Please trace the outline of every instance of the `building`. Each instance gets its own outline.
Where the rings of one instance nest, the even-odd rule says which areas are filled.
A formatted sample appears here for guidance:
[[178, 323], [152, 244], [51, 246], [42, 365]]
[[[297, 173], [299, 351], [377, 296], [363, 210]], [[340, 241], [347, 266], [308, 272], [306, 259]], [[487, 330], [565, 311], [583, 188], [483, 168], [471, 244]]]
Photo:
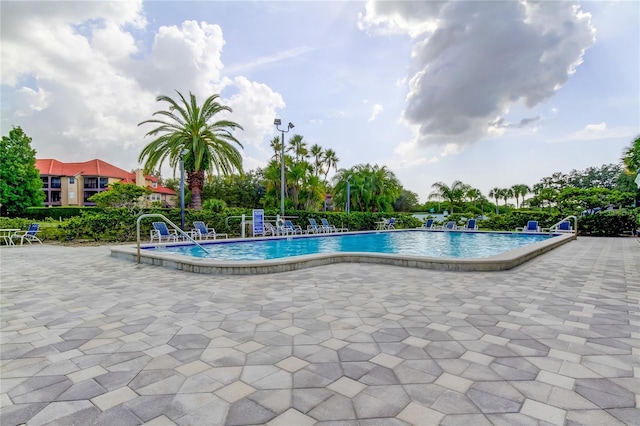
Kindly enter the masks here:
[[98, 159], [91, 160], [86, 162], [64, 163], [54, 159], [36, 159], [36, 167], [40, 173], [45, 195], [44, 206], [96, 206], [88, 200], [91, 196], [107, 189], [108, 185], [116, 182], [137, 184], [135, 185], [148, 188], [153, 192], [147, 197], [150, 202], [158, 201], [167, 206], [174, 206], [176, 202], [176, 192], [161, 185], [158, 178], [143, 174], [142, 169], [131, 172], [124, 170]]

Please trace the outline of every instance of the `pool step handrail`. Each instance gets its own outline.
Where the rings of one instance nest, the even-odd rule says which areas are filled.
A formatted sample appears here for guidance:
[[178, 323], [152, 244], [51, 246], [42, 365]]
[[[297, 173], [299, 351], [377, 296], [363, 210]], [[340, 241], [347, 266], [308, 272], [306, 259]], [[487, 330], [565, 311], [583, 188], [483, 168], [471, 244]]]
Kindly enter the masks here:
[[170, 220], [162, 214], [156, 213], [150, 213], [148, 214], [143, 214], [138, 217], [136, 226], [137, 242], [137, 263], [140, 263], [140, 247], [141, 243], [140, 238], [140, 225], [141, 219], [149, 217], [158, 217], [162, 219], [167, 223], [175, 230], [186, 239], [190, 241], [205, 252], [208, 256], [210, 255], [209, 251], [192, 238], [191, 236], [186, 233]]
[[573, 232], [577, 237], [578, 227], [578, 221], [577, 216], [573, 215], [571, 215], [564, 218], [550, 227], [548, 228], [550, 233], [557, 231], [558, 228], [560, 224], [566, 221], [570, 221], [570, 219], [573, 219]]

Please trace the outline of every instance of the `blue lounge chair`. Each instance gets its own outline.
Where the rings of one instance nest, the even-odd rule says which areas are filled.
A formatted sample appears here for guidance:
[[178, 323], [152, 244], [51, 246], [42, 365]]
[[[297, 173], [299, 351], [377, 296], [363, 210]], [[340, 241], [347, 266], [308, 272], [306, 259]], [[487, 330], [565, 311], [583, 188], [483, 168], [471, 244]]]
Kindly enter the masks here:
[[570, 222], [568, 221], [563, 221], [558, 225], [557, 230], [559, 232], [573, 232], [573, 230]]
[[540, 232], [541, 230], [540, 225], [539, 227], [538, 221], [528, 221], [526, 226], [517, 228], [516, 227], [516, 231], [529, 232]]
[[476, 219], [468, 219], [466, 226], [461, 230], [478, 230], [478, 225], [477, 227]]
[[348, 228], [338, 228], [333, 225], [330, 224], [326, 218], [321, 218], [322, 227], [328, 230], [327, 232], [344, 232], [348, 231]]
[[455, 221], [448, 221], [446, 225], [443, 226], [443, 229], [449, 231], [458, 229]]
[[554, 226], [550, 228], [544, 228], [543, 227], [542, 232], [554, 232], [567, 233], [571, 233], [574, 231], [570, 222], [565, 220], [557, 224], [557, 226]]
[[34, 241], [38, 242], [38, 243], [42, 244], [42, 242], [36, 235], [39, 230], [40, 224], [36, 223], [32, 223], [26, 231], [18, 231], [10, 236], [13, 239], [20, 239], [20, 245], [23, 245], [24, 241], [27, 241], [30, 245]]
[[303, 234], [304, 232], [300, 226], [299, 225], [295, 225], [290, 221], [292, 220], [285, 220], [283, 224], [283, 230], [285, 234], [289, 234], [290, 233], [295, 235], [296, 234]]
[[153, 242], [154, 239], [158, 239], [158, 242], [169, 241], [178, 241], [178, 233], [174, 230], [170, 232], [165, 222], [153, 222], [153, 230], [151, 230], [151, 237], [150, 242]]
[[310, 225], [307, 226], [307, 233], [320, 233], [324, 232], [324, 228], [317, 224], [316, 220], [312, 218], [307, 219], [309, 220]]
[[201, 239], [208, 239], [210, 238], [215, 239], [219, 236], [223, 236], [228, 239], [228, 235], [225, 233], [217, 233], [214, 228], [208, 228], [203, 221], [193, 221], [194, 229], [194, 238]]
[[430, 218], [431, 219], [427, 219], [425, 223], [423, 224], [421, 228], [428, 229], [434, 229], [434, 219]]
[[395, 223], [396, 219], [394, 218], [390, 218], [386, 224], [385, 227], [387, 229], [395, 229]]

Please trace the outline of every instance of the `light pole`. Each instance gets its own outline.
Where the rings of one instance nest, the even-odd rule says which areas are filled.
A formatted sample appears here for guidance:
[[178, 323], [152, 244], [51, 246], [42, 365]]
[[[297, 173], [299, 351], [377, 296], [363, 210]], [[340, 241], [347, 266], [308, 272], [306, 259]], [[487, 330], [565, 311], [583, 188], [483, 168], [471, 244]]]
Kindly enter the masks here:
[[185, 228], [185, 217], [184, 194], [184, 156], [189, 152], [186, 148], [180, 152], [180, 198], [181, 220], [181, 229], [184, 230]]
[[274, 120], [274, 124], [276, 127], [276, 129], [282, 132], [281, 145], [281, 216], [285, 217], [284, 216], [284, 211], [285, 211], [284, 207], [285, 187], [285, 173], [284, 150], [284, 144], [285, 146], [284, 138], [284, 134], [289, 132], [295, 126], [290, 122], [288, 123], [287, 130], [281, 129], [279, 127], [281, 124], [281, 120], [277, 118]]
[[347, 178], [347, 196], [346, 213], [349, 214], [350, 214], [350, 180], [352, 176], [350, 174]]

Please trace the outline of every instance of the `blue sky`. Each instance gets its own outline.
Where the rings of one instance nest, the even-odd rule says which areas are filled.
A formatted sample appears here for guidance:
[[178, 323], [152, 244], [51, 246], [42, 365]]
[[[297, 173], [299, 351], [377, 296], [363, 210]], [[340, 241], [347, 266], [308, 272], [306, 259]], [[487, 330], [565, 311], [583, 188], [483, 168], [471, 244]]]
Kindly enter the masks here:
[[[336, 150], [341, 169], [364, 163], [389, 166], [404, 186], [426, 201], [433, 182], [461, 180], [488, 193], [489, 189], [523, 183], [531, 185], [553, 173], [617, 162], [640, 128], [640, 3], [632, 1], [564, 2], [388, 2], [247, 2], [51, 2], [2, 2], [2, 122], [2, 135], [18, 124], [31, 136], [38, 157], [72, 162], [100, 158], [124, 169], [136, 169], [138, 153], [149, 140], [144, 138], [145, 128], [136, 125], [164, 106], [155, 102], [156, 95], [192, 91], [202, 98], [216, 92], [234, 111], [232, 118], [246, 128], [237, 135], [244, 145], [245, 170], [264, 166], [270, 157], [269, 140], [278, 135], [272, 123], [275, 116], [293, 124], [308, 143]], [[169, 178], [173, 172], [166, 166], [162, 173]]]

